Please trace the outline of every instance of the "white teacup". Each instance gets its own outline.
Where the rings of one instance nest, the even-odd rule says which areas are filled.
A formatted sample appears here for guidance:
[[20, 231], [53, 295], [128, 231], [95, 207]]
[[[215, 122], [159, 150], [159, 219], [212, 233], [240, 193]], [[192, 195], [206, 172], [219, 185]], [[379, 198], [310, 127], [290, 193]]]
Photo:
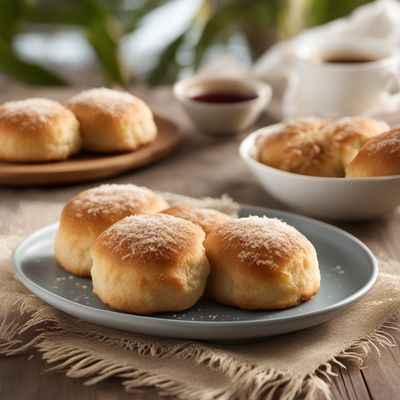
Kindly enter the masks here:
[[398, 83], [398, 71], [399, 61], [397, 49], [384, 41], [375, 39], [348, 37], [346, 38], [325, 39], [318, 41], [309, 41], [300, 46], [296, 54], [295, 69], [301, 95], [312, 113], [316, 115], [331, 117], [336, 117], [344, 115], [357, 115], [364, 114], [375, 107], [380, 97], [387, 89], [389, 81], [395, 78]]
[[[192, 77], [176, 83], [174, 86], [174, 92], [175, 96], [196, 126], [202, 131], [210, 135], [223, 136], [237, 134], [246, 130], [254, 123], [265, 109], [271, 98], [272, 94], [272, 90], [270, 86], [263, 82], [248, 77], [240, 78], [220, 78]], [[206, 102], [194, 100], [195, 96], [202, 93], [207, 94], [217, 93], [220, 91], [226, 91], [239, 94], [251, 93], [252, 97], [244, 101], [232, 102]]]

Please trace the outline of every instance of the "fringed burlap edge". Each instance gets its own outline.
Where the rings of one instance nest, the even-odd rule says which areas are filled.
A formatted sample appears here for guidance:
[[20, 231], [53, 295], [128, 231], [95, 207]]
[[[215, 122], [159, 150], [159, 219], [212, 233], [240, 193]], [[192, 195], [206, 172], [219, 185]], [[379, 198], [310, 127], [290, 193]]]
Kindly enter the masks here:
[[[204, 393], [181, 382], [167, 380], [164, 376], [139, 370], [125, 361], [106, 359], [92, 348], [88, 350], [74, 344], [68, 337], [91, 341], [95, 343], [103, 342], [105, 346], [111, 345], [140, 354], [163, 358], [174, 357], [187, 360], [219, 372], [231, 379], [233, 385], [228, 389], [209, 392], [206, 398], [225, 400], [235, 398], [252, 399], [261, 398], [271, 400], [275, 393], [279, 392], [279, 399], [290, 400], [300, 395], [307, 400], [313, 399], [318, 395], [330, 399], [330, 383], [333, 377], [337, 376], [333, 369], [334, 364], [340, 368], [346, 368], [342, 361], [352, 361], [362, 366], [364, 357], [373, 350], [379, 352], [380, 347], [395, 346], [395, 341], [389, 330], [400, 330], [400, 324], [393, 321], [386, 322], [370, 334], [356, 341], [349, 347], [311, 373], [305, 376], [294, 376], [288, 372], [271, 369], [267, 370], [203, 348], [197, 342], [186, 342], [180, 345], [175, 340], [172, 347], [158, 339], [152, 340], [123, 337], [118, 340], [118, 335], [106, 334], [105, 328], [87, 324], [85, 334], [80, 324], [76, 327], [69, 322], [69, 317], [46, 305], [33, 296], [17, 292], [11, 298], [0, 292], [0, 354], [10, 356], [23, 353], [29, 350], [37, 350], [44, 360], [51, 365], [50, 371], [61, 371], [71, 378], [84, 378], [86, 385], [92, 385], [111, 377], [119, 378], [127, 391], [133, 391], [140, 387], [153, 387], [162, 395], [172, 396], [183, 399], [198, 399], [205, 398]], [[11, 318], [8, 314], [9, 309], [18, 310]], [[26, 321], [21, 325], [22, 317]]]

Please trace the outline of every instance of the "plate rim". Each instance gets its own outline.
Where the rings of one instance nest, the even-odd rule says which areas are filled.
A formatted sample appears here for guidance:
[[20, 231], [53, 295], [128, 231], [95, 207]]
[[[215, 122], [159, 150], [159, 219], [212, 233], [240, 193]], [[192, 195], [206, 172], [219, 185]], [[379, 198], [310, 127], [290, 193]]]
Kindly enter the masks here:
[[[151, 315], [142, 315], [122, 312], [117, 310], [105, 310], [75, 302], [52, 292], [28, 278], [22, 271], [17, 261], [19, 254], [36, 236], [40, 236], [47, 231], [55, 230], [59, 223], [57, 222], [46, 226], [36, 230], [22, 240], [13, 251], [12, 256], [12, 264], [14, 272], [20, 281], [27, 289], [31, 291], [29, 286], [34, 286], [37, 290], [45, 295], [56, 299], [76, 308], [87, 311], [92, 310], [104, 316], [112, 316], [118, 318], [122, 316], [132, 318], [143, 322], [150, 321], [157, 323], [161, 323], [169, 327], [186, 326], [206, 326], [219, 327], [238, 326], [242, 327], [247, 325], [254, 327], [261, 325], [272, 325], [296, 321], [296, 322], [334, 312], [338, 312], [353, 304], [369, 292], [374, 285], [377, 279], [379, 271], [378, 263], [375, 256], [365, 243], [348, 232], [332, 225], [315, 219], [290, 212], [269, 208], [244, 204], [240, 204], [240, 210], [247, 209], [253, 209], [264, 213], [281, 214], [283, 218], [286, 216], [293, 217], [303, 221], [321, 226], [326, 229], [335, 231], [358, 245], [365, 253], [371, 261], [372, 271], [371, 275], [366, 283], [359, 289], [338, 302], [318, 310], [312, 311], [300, 315], [279, 317], [272, 319], [265, 319], [239, 321], [235, 320], [231, 321], [208, 321], [172, 319], [155, 317]], [[58, 310], [60, 308], [52, 304], [50, 304]]]

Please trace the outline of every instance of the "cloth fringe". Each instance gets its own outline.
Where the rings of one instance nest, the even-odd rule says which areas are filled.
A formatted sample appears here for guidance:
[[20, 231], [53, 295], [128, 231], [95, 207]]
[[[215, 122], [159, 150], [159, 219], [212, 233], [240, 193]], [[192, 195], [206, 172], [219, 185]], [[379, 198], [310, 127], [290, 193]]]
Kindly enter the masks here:
[[[90, 325], [93, 329], [85, 330], [72, 326], [68, 321], [70, 317], [58, 312], [32, 296], [27, 297], [25, 293], [16, 293], [10, 298], [0, 292], [0, 354], [9, 356], [19, 354], [35, 348], [50, 365], [49, 371], [63, 371], [68, 377], [86, 379], [85, 384], [92, 385], [111, 377], [118, 377], [127, 391], [133, 391], [145, 387], [154, 387], [161, 396], [172, 396], [182, 399], [262, 399], [271, 400], [278, 392], [280, 400], [292, 400], [301, 394], [305, 400], [314, 399], [317, 395], [326, 399], [330, 398], [330, 384], [332, 377], [337, 376], [332, 367], [346, 368], [342, 361], [352, 361], [362, 366], [364, 357], [372, 351], [380, 352], [381, 347], [395, 346], [395, 341], [389, 330], [400, 330], [400, 323], [392, 321], [386, 322], [372, 333], [356, 341], [348, 348], [310, 374], [303, 376], [294, 376], [288, 372], [271, 369], [265, 370], [212, 350], [203, 348], [197, 342], [187, 342], [182, 344], [178, 341], [156, 339], [152, 342], [147, 338], [142, 342], [136, 338], [132, 341], [127, 337], [120, 337], [106, 334], [104, 328]], [[79, 349], [72, 344], [64, 343], [60, 344], [56, 339], [67, 334], [79, 338], [85, 337], [95, 342], [102, 342], [106, 345], [117, 345], [122, 349], [161, 358], [177, 357], [206, 367], [223, 374], [231, 380], [232, 386], [226, 390], [215, 390], [206, 397], [201, 390], [189, 386], [183, 382], [170, 380], [153, 372], [138, 370], [127, 362], [116, 360], [106, 360], [99, 354], [92, 350]], [[6, 317], [11, 305], [13, 310], [18, 310], [17, 317]], [[21, 316], [25, 317], [25, 322], [21, 325]]]
[[233, 217], [237, 217], [240, 209], [240, 205], [232, 199], [229, 195], [225, 194], [218, 198], [206, 197], [198, 198], [194, 198], [179, 194], [166, 192], [156, 192], [159, 194], [172, 206], [175, 205], [187, 205], [195, 207], [208, 208], [214, 209], [227, 214]]

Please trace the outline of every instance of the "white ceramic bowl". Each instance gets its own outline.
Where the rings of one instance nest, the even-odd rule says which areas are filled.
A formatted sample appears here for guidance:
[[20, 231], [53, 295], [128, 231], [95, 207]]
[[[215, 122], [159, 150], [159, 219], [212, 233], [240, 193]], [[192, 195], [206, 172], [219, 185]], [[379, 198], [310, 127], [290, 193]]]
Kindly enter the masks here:
[[350, 221], [372, 219], [390, 212], [400, 205], [400, 175], [391, 176], [360, 178], [331, 178], [307, 176], [283, 171], [263, 164], [257, 161], [257, 153], [256, 142], [258, 137], [271, 134], [282, 128], [283, 124], [275, 124], [260, 129], [247, 136], [240, 145], [240, 154], [242, 158], [256, 177], [263, 188], [275, 198], [297, 212], [322, 219]]
[[[266, 108], [271, 98], [272, 90], [270, 86], [265, 83], [252, 78], [237, 78], [233, 79], [194, 77], [177, 82], [174, 86], [174, 92], [175, 96], [183, 108], [194, 123], [200, 130], [206, 133], [218, 136], [230, 135], [242, 132], [252, 125]], [[253, 92], [256, 96], [254, 99], [231, 103], [208, 103], [192, 99], [191, 96], [201, 93], [210, 93], [223, 90], [242, 92]]]

